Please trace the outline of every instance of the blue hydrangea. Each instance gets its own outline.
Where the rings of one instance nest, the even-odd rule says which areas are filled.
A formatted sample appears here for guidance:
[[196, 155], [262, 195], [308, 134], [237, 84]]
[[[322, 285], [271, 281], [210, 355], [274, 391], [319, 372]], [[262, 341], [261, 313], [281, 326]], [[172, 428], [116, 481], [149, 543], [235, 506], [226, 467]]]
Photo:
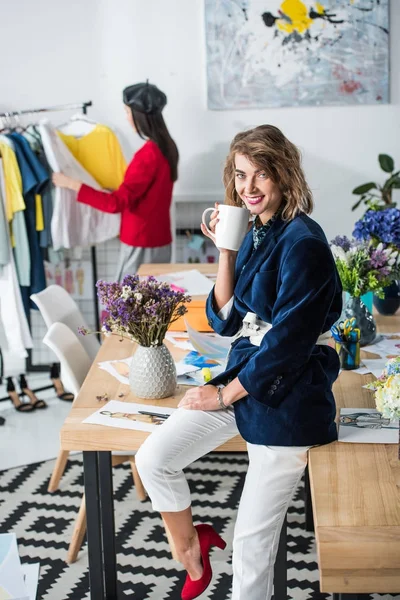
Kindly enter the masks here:
[[353, 236], [358, 240], [367, 240], [373, 238], [388, 244], [393, 244], [397, 247], [400, 247], [400, 210], [396, 208], [388, 208], [388, 209], [377, 211], [370, 210], [366, 212], [362, 219], [356, 222]]

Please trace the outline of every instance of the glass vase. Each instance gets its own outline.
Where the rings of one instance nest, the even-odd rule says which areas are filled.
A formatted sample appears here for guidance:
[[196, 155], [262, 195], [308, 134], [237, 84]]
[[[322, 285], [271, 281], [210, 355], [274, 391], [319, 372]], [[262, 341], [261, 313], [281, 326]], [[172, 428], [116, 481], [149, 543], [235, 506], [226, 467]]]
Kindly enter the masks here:
[[372, 343], [376, 337], [376, 324], [373, 316], [361, 299], [360, 297], [356, 297], [350, 296], [343, 309], [341, 320], [356, 318], [356, 325], [360, 330], [360, 346], [364, 346]]
[[153, 399], [165, 398], [174, 394], [176, 387], [176, 369], [174, 361], [170, 352], [163, 343], [161, 346], [151, 347], [138, 346], [133, 356], [129, 373], [129, 379], [130, 387], [133, 393], [140, 398]]
[[373, 302], [376, 309], [381, 315], [392, 315], [396, 313], [400, 306], [400, 293], [399, 282], [393, 281], [390, 286], [383, 289], [385, 297], [381, 299], [376, 295], [374, 295], [374, 300]]

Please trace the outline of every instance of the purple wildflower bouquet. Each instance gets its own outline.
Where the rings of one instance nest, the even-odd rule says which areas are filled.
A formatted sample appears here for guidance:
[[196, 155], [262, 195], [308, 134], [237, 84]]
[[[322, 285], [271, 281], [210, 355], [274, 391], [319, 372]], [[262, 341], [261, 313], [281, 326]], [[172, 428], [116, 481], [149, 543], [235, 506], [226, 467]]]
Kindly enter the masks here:
[[354, 297], [359, 297], [370, 291], [375, 292], [380, 298], [384, 297], [383, 288], [388, 286], [392, 281], [400, 277], [400, 250], [381, 242], [376, 246], [370, 241], [349, 240], [346, 236], [337, 236], [331, 243], [331, 248], [342, 284], [344, 290]]
[[383, 210], [368, 210], [360, 220], [356, 222], [353, 236], [358, 240], [371, 240], [376, 247], [380, 242], [391, 246], [395, 249], [400, 249], [400, 210], [396, 208], [388, 208]]
[[100, 280], [96, 284], [100, 301], [108, 313], [108, 317], [103, 321], [102, 332], [109, 335], [114, 333], [131, 339], [144, 347], [161, 346], [169, 326], [187, 312], [186, 303], [190, 302], [191, 297], [179, 291], [173, 290], [169, 284], [158, 281], [155, 277], [151, 276], [142, 279], [138, 275], [132, 276], [127, 274], [121, 283], [109, 283]]

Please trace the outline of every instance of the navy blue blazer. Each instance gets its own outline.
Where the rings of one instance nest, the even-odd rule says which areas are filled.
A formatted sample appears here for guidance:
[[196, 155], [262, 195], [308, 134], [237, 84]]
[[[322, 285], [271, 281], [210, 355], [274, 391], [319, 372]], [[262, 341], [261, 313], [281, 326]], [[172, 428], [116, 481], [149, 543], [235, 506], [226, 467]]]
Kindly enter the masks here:
[[334, 421], [336, 412], [332, 386], [339, 372], [339, 359], [335, 350], [329, 346], [316, 345], [317, 338], [338, 320], [342, 307], [342, 287], [328, 242], [320, 226], [305, 214], [301, 214], [287, 223], [279, 217], [275, 220], [258, 248], [253, 252], [252, 230], [247, 234], [238, 253], [235, 270], [234, 305], [227, 319], [222, 321], [214, 307], [213, 290], [208, 296], [206, 310], [210, 326], [220, 335], [231, 336], [237, 333], [247, 312], [253, 312], [264, 321], [272, 324], [272, 328], [264, 337], [259, 347], [252, 345], [248, 338], [240, 338], [233, 343], [225, 372], [208, 383], [215, 385], [226, 384], [237, 376], [249, 395], [233, 404], [239, 431], [246, 441], [254, 444], [292, 446], [306, 446], [328, 443], [338, 438]]

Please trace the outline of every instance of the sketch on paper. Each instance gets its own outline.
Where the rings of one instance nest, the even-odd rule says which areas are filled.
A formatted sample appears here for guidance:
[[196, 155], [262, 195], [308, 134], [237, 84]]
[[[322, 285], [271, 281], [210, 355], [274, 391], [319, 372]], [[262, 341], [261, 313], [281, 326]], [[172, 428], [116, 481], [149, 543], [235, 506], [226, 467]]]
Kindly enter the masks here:
[[[82, 423], [87, 423], [123, 429], [152, 432], [168, 418], [177, 409], [162, 406], [110, 400], [108, 403], [85, 419]], [[147, 414], [143, 414], [143, 410], [146, 413], [154, 413], [151, 415]]]
[[399, 419], [391, 420], [386, 418], [379, 412], [375, 409], [348, 409], [340, 408], [339, 425], [339, 433], [338, 438], [340, 442], [367, 443], [386, 443], [384, 444], [398, 443], [399, 439]]
[[380, 104], [389, 102], [389, 11], [388, 0], [205, 0], [205, 15], [207, 59], [208, 107], [217, 110], [291, 106], [357, 104]]

